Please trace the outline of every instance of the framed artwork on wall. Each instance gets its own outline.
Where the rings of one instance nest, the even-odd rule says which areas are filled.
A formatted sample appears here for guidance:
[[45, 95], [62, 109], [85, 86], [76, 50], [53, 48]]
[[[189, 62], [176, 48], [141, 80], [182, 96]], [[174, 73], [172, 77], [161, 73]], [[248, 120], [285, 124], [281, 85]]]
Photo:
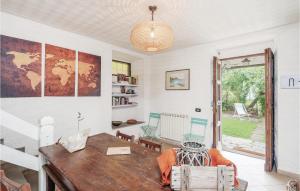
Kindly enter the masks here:
[[168, 90], [189, 90], [190, 88], [190, 69], [184, 69], [180, 70], [166, 71], [165, 78], [165, 89]]
[[1, 35], [1, 93], [1, 97], [40, 97], [41, 95], [41, 43], [20, 39], [3, 35]]
[[47, 44], [45, 46], [46, 59], [45, 62], [45, 96], [75, 96], [75, 64], [76, 52], [73, 50]]
[[78, 96], [100, 96], [101, 94], [101, 57], [99, 56], [89, 54], [81, 52], [78, 52]]

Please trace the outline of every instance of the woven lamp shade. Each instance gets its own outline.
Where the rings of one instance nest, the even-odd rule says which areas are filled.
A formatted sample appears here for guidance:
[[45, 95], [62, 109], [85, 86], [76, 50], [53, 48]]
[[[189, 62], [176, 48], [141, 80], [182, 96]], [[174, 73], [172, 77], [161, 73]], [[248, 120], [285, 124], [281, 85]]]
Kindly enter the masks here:
[[163, 50], [168, 48], [172, 46], [174, 37], [173, 36], [173, 32], [170, 26], [169, 27], [166, 23], [159, 21], [148, 21], [137, 24], [132, 30], [130, 39], [132, 44], [136, 49], [148, 52], [155, 52]]

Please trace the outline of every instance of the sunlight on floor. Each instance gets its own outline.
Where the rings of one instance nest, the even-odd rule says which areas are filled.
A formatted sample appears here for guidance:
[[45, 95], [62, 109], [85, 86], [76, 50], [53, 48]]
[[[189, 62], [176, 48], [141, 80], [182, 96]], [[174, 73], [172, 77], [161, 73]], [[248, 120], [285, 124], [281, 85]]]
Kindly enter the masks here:
[[233, 153], [222, 151], [223, 155], [235, 163], [238, 169], [238, 177], [244, 180], [248, 181], [248, 187], [247, 191], [286, 191], [286, 185], [288, 181], [291, 178], [275, 173], [266, 173], [264, 170], [264, 160], [249, 157]]

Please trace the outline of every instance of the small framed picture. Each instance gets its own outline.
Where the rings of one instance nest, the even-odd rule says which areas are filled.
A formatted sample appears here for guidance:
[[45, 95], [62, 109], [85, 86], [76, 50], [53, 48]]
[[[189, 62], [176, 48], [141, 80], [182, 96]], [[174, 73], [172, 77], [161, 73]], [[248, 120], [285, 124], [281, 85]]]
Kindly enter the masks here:
[[184, 69], [180, 70], [166, 71], [165, 80], [165, 89], [168, 90], [189, 90], [190, 88], [190, 69]]

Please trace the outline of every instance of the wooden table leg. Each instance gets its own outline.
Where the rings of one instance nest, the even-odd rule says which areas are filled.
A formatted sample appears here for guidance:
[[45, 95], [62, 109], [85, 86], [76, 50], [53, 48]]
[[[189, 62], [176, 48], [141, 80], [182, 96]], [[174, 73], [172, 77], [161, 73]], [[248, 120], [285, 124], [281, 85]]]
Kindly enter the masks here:
[[46, 178], [46, 191], [55, 191], [55, 185], [51, 178], [47, 175]]

